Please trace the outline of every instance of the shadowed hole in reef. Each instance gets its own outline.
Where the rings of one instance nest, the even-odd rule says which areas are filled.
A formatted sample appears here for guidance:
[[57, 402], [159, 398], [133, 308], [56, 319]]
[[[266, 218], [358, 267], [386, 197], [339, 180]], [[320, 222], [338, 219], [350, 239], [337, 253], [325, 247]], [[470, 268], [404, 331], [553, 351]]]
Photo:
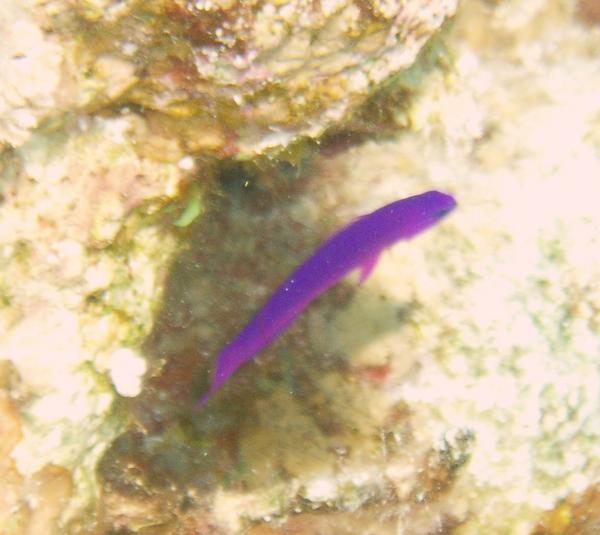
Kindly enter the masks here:
[[[340, 443], [346, 451], [360, 450], [362, 437], [356, 434], [355, 418], [368, 418], [359, 410], [342, 412], [318, 387], [318, 376], [334, 371], [347, 394], [352, 388], [345, 372], [347, 367], [345, 355], [319, 355], [309, 343], [307, 313], [302, 314], [283, 337], [261, 353], [260, 357], [242, 367], [200, 412], [190, 410], [195, 400], [208, 386], [215, 355], [241, 329], [288, 273], [304, 260], [332, 232], [343, 223], [321, 210], [321, 219], [298, 220], [298, 206], [306, 195], [319, 203], [319, 186], [289, 169], [287, 179], [274, 190], [267, 187], [260, 174], [247, 163], [229, 162], [222, 165], [221, 191], [206, 195], [204, 214], [181, 234], [188, 243], [173, 263], [165, 289], [163, 305], [143, 349], [150, 364], [142, 394], [123, 403], [133, 419], [130, 427], [113, 445], [99, 467], [106, 495], [134, 496], [138, 493], [187, 492], [191, 487], [200, 494], [220, 486], [243, 489], [261, 488], [293, 476], [294, 458], [301, 459], [303, 473], [320, 473], [333, 463]], [[319, 309], [327, 319], [349, 304], [358, 286], [352, 280], [338, 285], [319, 298], [309, 309]], [[410, 319], [411, 304], [378, 300], [382, 334]], [[314, 436], [312, 451], [306, 448], [306, 434]], [[355, 340], [359, 346], [372, 340]]]

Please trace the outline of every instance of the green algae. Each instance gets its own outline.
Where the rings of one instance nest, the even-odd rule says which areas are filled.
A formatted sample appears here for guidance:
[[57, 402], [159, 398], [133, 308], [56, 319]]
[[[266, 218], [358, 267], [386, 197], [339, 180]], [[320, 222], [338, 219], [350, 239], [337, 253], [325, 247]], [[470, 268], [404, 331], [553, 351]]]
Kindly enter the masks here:
[[185, 207], [177, 219], [173, 223], [173, 225], [183, 228], [187, 227], [193, 223], [202, 213], [203, 209], [203, 196], [197, 188], [194, 188], [191, 193], [190, 197]]

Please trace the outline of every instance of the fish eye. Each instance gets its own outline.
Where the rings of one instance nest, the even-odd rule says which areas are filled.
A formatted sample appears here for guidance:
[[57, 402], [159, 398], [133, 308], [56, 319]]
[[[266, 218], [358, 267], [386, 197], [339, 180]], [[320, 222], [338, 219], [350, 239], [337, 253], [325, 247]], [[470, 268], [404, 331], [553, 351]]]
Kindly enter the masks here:
[[433, 215], [436, 218], [441, 218], [448, 214], [452, 209], [450, 208], [441, 208], [443, 209], [436, 210]]

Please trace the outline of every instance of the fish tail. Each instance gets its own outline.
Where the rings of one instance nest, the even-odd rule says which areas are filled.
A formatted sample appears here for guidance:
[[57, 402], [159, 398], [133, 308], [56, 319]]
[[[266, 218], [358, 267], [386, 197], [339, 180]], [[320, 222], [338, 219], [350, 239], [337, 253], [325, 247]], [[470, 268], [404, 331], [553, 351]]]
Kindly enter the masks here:
[[207, 392], [194, 404], [193, 409], [196, 410], [200, 410], [209, 399], [215, 391], [216, 389], [211, 386]]

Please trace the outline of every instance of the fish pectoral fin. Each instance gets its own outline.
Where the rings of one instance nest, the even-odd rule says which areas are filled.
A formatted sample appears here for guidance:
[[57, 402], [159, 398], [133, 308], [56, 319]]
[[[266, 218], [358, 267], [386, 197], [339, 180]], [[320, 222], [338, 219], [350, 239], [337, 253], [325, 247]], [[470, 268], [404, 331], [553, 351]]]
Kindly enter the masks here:
[[380, 252], [378, 252], [366, 260], [360, 267], [361, 272], [359, 279], [359, 284], [363, 284], [368, 278], [372, 272], [376, 265], [378, 261], [380, 256]]

